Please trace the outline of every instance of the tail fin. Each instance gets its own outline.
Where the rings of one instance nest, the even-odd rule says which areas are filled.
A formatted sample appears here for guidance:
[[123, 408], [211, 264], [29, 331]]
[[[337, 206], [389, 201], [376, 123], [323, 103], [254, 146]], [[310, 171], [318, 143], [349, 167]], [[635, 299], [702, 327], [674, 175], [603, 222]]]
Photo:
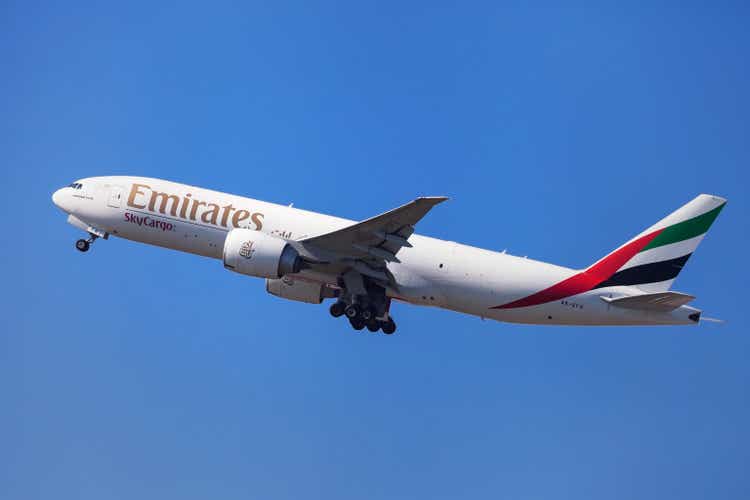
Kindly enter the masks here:
[[647, 292], [660, 292], [668, 290], [686, 262], [702, 240], [708, 230], [726, 203], [726, 199], [717, 196], [702, 194], [697, 197], [588, 268], [585, 274], [591, 274], [603, 279], [595, 288], [601, 288], [611, 286], [636, 286]]

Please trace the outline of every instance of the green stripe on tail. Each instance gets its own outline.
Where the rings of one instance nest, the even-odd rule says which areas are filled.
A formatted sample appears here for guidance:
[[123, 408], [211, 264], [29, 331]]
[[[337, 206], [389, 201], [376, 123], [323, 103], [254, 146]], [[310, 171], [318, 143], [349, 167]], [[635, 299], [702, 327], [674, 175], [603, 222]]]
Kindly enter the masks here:
[[642, 251], [644, 251], [685, 240], [704, 234], [715, 220], [725, 205], [725, 202], [719, 206], [703, 214], [679, 223], [673, 225], [666, 228], [647, 245]]

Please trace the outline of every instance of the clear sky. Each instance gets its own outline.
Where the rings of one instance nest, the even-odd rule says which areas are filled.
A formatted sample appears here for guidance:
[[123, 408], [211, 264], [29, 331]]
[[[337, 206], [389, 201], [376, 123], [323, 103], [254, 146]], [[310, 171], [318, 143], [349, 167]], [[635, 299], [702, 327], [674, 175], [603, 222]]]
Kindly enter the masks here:
[[[173, 2], [2, 2], [0, 6], [0, 169], [5, 235], [0, 250], [3, 272], [0, 312], [0, 499], [454, 499], [660, 499], [749, 498], [750, 386], [748, 320], [750, 48], [749, 11], [741, 2], [678, 3], [641, 9], [591, 4], [565, 8], [521, 8], [519, 4], [418, 2]], [[674, 286], [694, 295], [706, 315], [729, 320], [724, 326], [607, 329], [516, 326], [397, 303], [393, 310], [400, 330], [392, 337], [353, 332], [344, 321], [330, 318], [326, 309], [267, 296], [262, 281], [225, 272], [219, 262], [117, 239], [99, 241], [87, 255], [72, 248], [80, 234], [50, 202], [52, 191], [78, 178], [111, 173], [159, 177], [356, 219], [367, 218], [423, 194], [451, 196], [419, 223], [419, 233], [583, 268], [703, 191], [728, 197], [729, 203]]]

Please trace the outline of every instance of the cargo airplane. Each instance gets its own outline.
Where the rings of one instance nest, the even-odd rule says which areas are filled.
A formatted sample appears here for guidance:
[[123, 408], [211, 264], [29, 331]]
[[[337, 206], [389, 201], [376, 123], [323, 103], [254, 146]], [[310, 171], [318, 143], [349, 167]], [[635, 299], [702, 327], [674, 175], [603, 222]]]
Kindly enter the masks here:
[[97, 238], [107, 239], [110, 235], [221, 260], [225, 268], [236, 273], [265, 279], [267, 292], [286, 299], [316, 304], [331, 298], [330, 315], [347, 318], [353, 329], [392, 334], [397, 327], [390, 312], [392, 300], [442, 308], [504, 322], [552, 325], [687, 325], [699, 323], [702, 311], [686, 305], [696, 297], [669, 288], [726, 203], [725, 198], [702, 194], [585, 269], [573, 269], [414, 234], [416, 224], [446, 197], [420, 197], [400, 207], [359, 222], [158, 179], [126, 176], [84, 178], [54, 192], [51, 200], [68, 215], [68, 222], [89, 235], [74, 246], [85, 253]]

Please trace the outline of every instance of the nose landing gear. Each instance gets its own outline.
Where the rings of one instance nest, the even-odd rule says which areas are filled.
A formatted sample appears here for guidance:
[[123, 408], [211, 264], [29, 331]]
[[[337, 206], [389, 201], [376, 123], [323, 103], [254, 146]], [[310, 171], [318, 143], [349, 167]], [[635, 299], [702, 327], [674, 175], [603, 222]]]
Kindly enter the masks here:
[[80, 239], [76, 241], [75, 245], [77, 250], [84, 252], [88, 251], [90, 247], [90, 243], [86, 240], [82, 239]]
[[90, 237], [87, 239], [80, 239], [76, 241], [75, 245], [76, 249], [82, 252], [87, 252], [90, 248], [91, 244], [98, 238], [98, 236], [90, 233]]

